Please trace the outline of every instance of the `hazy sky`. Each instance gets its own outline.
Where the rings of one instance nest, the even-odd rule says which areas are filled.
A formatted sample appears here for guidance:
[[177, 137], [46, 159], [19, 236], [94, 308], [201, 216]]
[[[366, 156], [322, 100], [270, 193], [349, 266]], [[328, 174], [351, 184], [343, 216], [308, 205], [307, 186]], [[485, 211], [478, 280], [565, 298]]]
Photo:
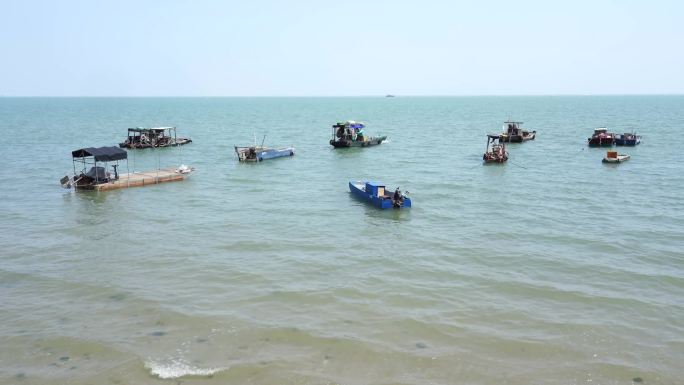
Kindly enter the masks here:
[[200, 1], [151, 0], [71, 1], [0, 0], [0, 95], [97, 96], [381, 95], [389, 93], [400, 95], [603, 94], [684, 93], [684, 1], [421, 1], [296, 1]]

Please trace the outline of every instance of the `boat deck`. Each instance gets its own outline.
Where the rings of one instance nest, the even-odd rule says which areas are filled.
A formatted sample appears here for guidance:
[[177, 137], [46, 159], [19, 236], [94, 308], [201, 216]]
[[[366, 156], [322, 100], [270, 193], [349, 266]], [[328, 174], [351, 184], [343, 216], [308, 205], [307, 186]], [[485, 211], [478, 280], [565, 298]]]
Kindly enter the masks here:
[[144, 172], [136, 172], [128, 174], [120, 174], [119, 179], [94, 186], [95, 191], [103, 191], [133, 187], [137, 187], [168, 182], [183, 181], [188, 174], [177, 173], [175, 168], [168, 168], [166, 169], [162, 169]]

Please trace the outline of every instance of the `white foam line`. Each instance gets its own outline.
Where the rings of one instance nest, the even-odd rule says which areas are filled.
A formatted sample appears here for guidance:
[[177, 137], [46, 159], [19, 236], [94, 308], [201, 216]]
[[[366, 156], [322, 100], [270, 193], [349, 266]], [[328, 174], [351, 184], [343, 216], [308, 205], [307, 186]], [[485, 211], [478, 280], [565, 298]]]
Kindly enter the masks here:
[[161, 379], [172, 379], [189, 376], [198, 376], [203, 377], [210, 376], [214, 374], [229, 369], [227, 368], [202, 368], [191, 365], [179, 359], [172, 359], [170, 360], [145, 362], [145, 367], [150, 370], [151, 374], [160, 378]]

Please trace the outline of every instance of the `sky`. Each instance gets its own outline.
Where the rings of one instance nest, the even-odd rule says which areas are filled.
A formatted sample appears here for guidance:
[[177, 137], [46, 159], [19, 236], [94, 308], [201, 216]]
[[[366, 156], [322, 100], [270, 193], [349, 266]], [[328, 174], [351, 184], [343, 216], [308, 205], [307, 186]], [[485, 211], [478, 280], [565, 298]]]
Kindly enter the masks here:
[[0, 96], [314, 96], [397, 95], [566, 95], [625, 94], [684, 94], [684, 1], [605, 1], [493, 1], [443, 1], [423, 0], [403, 1], [215, 0], [144, 0], [76, 1], [0, 0]]

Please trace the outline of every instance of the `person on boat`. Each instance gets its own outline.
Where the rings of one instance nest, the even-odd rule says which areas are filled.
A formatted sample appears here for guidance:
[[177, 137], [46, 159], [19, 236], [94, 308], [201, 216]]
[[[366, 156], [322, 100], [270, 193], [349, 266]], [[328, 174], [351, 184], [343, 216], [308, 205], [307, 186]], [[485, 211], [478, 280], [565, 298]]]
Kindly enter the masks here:
[[401, 206], [401, 205], [403, 201], [403, 196], [399, 187], [397, 187], [394, 192], [392, 199], [394, 207], [395, 206]]

